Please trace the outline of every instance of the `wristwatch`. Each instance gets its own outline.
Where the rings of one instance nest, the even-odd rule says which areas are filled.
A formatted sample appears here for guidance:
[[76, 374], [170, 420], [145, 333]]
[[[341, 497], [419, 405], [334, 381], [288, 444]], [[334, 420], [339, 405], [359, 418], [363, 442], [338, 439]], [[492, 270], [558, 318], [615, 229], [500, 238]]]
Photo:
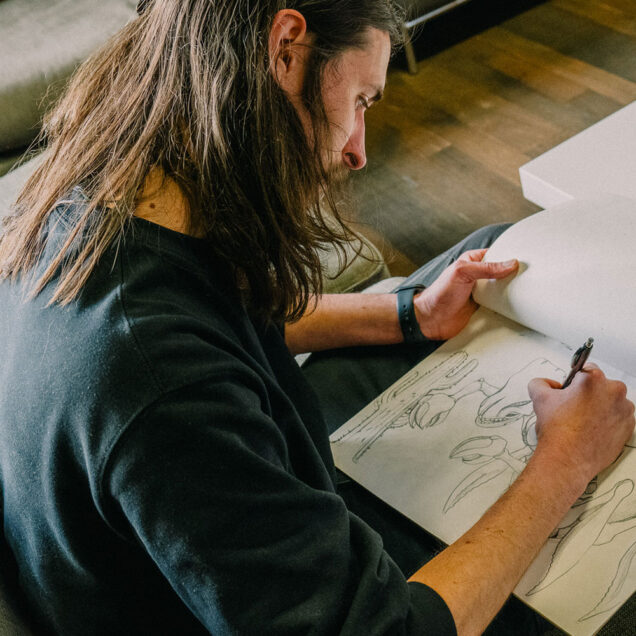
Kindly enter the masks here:
[[406, 344], [418, 344], [431, 341], [422, 333], [416, 318], [414, 304], [413, 300], [416, 293], [425, 289], [424, 285], [419, 284], [399, 289], [397, 293], [397, 306], [399, 323]]

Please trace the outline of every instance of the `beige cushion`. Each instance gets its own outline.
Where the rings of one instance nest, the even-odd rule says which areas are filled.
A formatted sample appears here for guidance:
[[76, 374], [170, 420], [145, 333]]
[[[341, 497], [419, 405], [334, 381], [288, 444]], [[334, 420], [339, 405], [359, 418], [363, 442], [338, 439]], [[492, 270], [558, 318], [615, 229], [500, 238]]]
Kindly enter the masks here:
[[397, 277], [386, 278], [364, 289], [362, 293], [384, 294], [391, 293], [406, 280], [406, 277], [400, 276], [395, 276]]
[[380, 253], [374, 245], [366, 240], [361, 256], [356, 256], [353, 245], [347, 245], [346, 250], [350, 260], [346, 269], [337, 275], [341, 265], [337, 251], [331, 247], [321, 252], [321, 260], [325, 274], [323, 292], [328, 293], [343, 293], [361, 291], [370, 285], [389, 276], [389, 271]]
[[[135, 15], [136, 0], [2, 0], [0, 4], [0, 112], [0, 151], [24, 147], [37, 135], [43, 113], [63, 87], [65, 82], [78, 64], [93, 52]], [[52, 90], [44, 100], [48, 87]]]

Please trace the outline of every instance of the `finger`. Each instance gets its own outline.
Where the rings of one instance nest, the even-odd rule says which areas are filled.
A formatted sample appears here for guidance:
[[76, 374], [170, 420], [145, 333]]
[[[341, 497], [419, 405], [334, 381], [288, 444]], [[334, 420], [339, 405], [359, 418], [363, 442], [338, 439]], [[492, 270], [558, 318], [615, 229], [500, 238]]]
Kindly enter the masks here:
[[560, 389], [562, 384], [557, 381], [549, 378], [532, 378], [528, 384], [528, 392], [530, 397], [533, 401], [550, 390], [555, 389]]
[[[594, 363], [587, 362], [581, 370], [581, 374], [576, 374], [579, 375], [583, 378], [587, 378], [592, 379], [597, 377], [600, 379], [605, 379], [606, 376], [599, 366]], [[576, 375], [574, 379], [577, 379]]]
[[623, 401], [627, 402], [627, 387], [624, 382], [620, 381], [610, 381], [614, 389], [617, 396]]
[[476, 249], [474, 250], [470, 250], [465, 252], [461, 254], [458, 260], [463, 261], [481, 262], [489, 249]]
[[624, 440], [623, 445], [624, 446], [629, 443], [633, 435], [636, 428], [636, 418], [634, 418], [632, 411], [632, 416], [628, 427], [626, 432], [624, 436]]
[[519, 265], [518, 260], [514, 259], [506, 262], [484, 262], [458, 261], [456, 264], [456, 273], [466, 282], [473, 282], [479, 279], [502, 279], [517, 271]]

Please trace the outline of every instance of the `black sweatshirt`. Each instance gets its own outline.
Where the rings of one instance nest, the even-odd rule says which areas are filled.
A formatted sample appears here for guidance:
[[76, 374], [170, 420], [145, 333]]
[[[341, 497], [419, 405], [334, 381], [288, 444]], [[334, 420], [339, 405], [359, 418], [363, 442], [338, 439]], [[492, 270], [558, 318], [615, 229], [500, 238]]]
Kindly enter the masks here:
[[[0, 283], [0, 472], [4, 509], [4, 535], [17, 561], [20, 587], [37, 622], [58, 634], [308, 634], [351, 634], [454, 633], [452, 616], [439, 596], [424, 584], [409, 584], [383, 549], [379, 535], [347, 509], [335, 489], [334, 468], [325, 427], [316, 399], [285, 344], [281, 328], [259, 328], [246, 312], [223, 266], [210, 256], [207, 243], [136, 218], [131, 221], [122, 247], [106, 252], [75, 303], [47, 307], [56, 278], [33, 300], [24, 302], [25, 281]], [[73, 206], [59, 206], [49, 220], [49, 240], [38, 274], [52, 261], [84, 201], [76, 188]]]

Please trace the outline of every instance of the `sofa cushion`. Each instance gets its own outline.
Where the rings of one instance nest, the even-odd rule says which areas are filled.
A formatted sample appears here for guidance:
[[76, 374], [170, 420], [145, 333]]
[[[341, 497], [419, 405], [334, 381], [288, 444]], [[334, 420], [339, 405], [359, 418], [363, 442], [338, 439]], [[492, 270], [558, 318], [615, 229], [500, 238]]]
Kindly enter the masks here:
[[0, 67], [0, 152], [26, 146], [38, 133], [42, 116], [46, 109], [59, 94], [66, 81], [78, 64], [91, 54], [135, 15], [135, 0], [18, 0], [5, 0], [0, 3]]
[[353, 245], [345, 245], [348, 259], [348, 265], [345, 270], [339, 273], [341, 264], [337, 250], [328, 247], [320, 253], [324, 273], [323, 286], [324, 293], [346, 293], [360, 291], [373, 284], [389, 276], [389, 271], [378, 249], [370, 241], [365, 241], [361, 254], [356, 257]]

